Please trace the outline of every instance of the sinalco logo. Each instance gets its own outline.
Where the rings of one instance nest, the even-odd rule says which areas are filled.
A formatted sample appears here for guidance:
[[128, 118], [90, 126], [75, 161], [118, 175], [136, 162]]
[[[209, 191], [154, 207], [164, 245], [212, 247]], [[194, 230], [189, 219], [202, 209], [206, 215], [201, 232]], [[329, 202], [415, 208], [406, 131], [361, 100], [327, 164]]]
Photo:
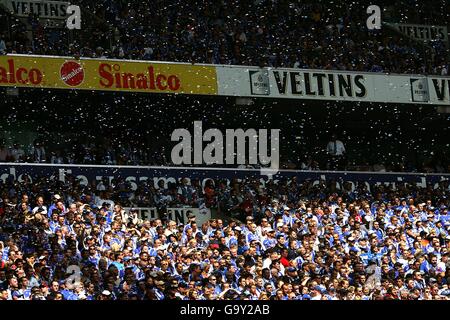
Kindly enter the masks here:
[[77, 62], [73, 61], [66, 61], [61, 67], [60, 72], [61, 80], [69, 86], [74, 87], [78, 86], [79, 85], [83, 82], [85, 74], [84, 75], [84, 70], [81, 64]]

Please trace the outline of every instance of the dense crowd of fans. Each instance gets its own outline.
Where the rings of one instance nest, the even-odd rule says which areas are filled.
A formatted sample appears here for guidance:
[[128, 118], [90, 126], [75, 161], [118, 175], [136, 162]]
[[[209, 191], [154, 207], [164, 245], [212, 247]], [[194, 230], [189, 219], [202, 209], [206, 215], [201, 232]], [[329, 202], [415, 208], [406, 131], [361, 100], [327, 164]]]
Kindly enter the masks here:
[[[299, 181], [295, 178], [262, 184], [255, 179], [209, 182], [204, 189], [184, 179], [172, 186], [142, 186], [142, 192], [159, 201], [160, 217], [152, 220], [142, 220], [133, 209], [125, 211], [113, 195], [121, 192], [113, 186], [96, 190], [95, 186], [82, 186], [72, 178], [63, 183], [44, 178], [34, 183], [25, 178], [22, 182], [8, 180], [0, 185], [2, 202], [0, 210], [0, 299], [13, 300], [141, 300], [170, 299], [193, 300], [228, 299], [239, 300], [446, 300], [450, 299], [450, 269], [449, 252], [450, 248], [449, 181], [444, 181], [435, 186], [398, 185], [395, 191], [391, 186], [358, 184], [354, 189], [347, 182], [337, 188], [335, 183]], [[224, 218], [215, 218], [199, 226], [194, 215], [188, 214], [189, 222], [181, 224], [168, 220], [164, 212], [167, 198], [179, 204], [193, 204], [197, 200], [218, 208]], [[115, 199], [115, 205], [108, 204], [104, 199]]]
[[[144, 1], [78, 1], [88, 18], [83, 19], [86, 29], [73, 33], [63, 29], [45, 28], [43, 22], [31, 15], [27, 23], [32, 31], [32, 38], [26, 35], [27, 26], [16, 20], [9, 34], [0, 35], [0, 52], [127, 59], [267, 66], [401, 73], [422, 73], [449, 75], [448, 49], [442, 39], [425, 45], [402, 36], [385, 26], [381, 31], [368, 31], [366, 25], [366, 7], [354, 4], [320, 4], [313, 2], [300, 3], [293, 1], [210, 1], [201, 0], [186, 2], [154, 1], [150, 4]], [[392, 20], [396, 22], [426, 23], [418, 20], [420, 9], [418, 3], [399, 4], [383, 3], [393, 15]], [[444, 17], [440, 24], [448, 20], [449, 9], [438, 3], [427, 7]], [[410, 19], [405, 19], [406, 14], [410, 15]]]
[[[119, 165], [154, 166], [163, 166], [167, 167], [174, 166], [170, 158], [170, 150], [159, 143], [158, 145], [132, 142], [128, 143], [112, 143], [109, 139], [102, 143], [87, 142], [83, 143], [76, 141], [72, 142], [65, 147], [50, 146], [50, 151], [42, 140], [36, 139], [33, 143], [27, 146], [22, 146], [19, 142], [14, 142], [8, 147], [5, 142], [0, 141], [0, 163], [31, 163], [68, 164]], [[280, 169], [286, 169], [310, 171], [325, 170], [338, 170], [386, 172], [413, 172], [436, 173], [450, 173], [450, 165], [445, 157], [436, 155], [426, 156], [424, 161], [415, 165], [405, 157], [398, 157], [398, 163], [389, 162], [379, 159], [371, 164], [367, 158], [363, 161], [346, 157], [340, 166], [333, 166], [333, 158], [327, 155], [326, 150], [321, 151], [322, 157], [304, 153], [298, 159], [292, 154], [285, 156], [283, 153], [280, 165]], [[241, 169], [260, 169], [259, 165], [252, 165], [248, 164], [231, 166]], [[168, 146], [171, 141], [167, 141]]]
[[[137, 183], [135, 188], [122, 177], [87, 184], [68, 174], [64, 182], [48, 177], [33, 180], [23, 174], [18, 182], [11, 176], [0, 181], [0, 300], [393, 300], [450, 300], [450, 247], [449, 180], [424, 187], [413, 184], [375, 185], [289, 179], [262, 183], [257, 179], [208, 180], [203, 186], [200, 180], [184, 178], [175, 183], [149, 180]], [[82, 6], [84, 29], [77, 31], [47, 27], [35, 15], [21, 22], [9, 13], [0, 10], [0, 54], [16, 53], [127, 59], [367, 71], [449, 75], [448, 49], [440, 39], [422, 45], [398, 34], [386, 25], [379, 31], [367, 31], [365, 7], [349, 3], [334, 10], [319, 1], [290, 1], [240, 0], [172, 2], [160, 0], [150, 2], [113, 0], [92, 1], [81, 0], [73, 2]], [[114, 111], [105, 106], [101, 120], [121, 133], [123, 137], [105, 133], [105, 139], [94, 141], [75, 120], [90, 117], [81, 111], [73, 118], [70, 113], [54, 112], [55, 122], [43, 107], [42, 119], [28, 122], [53, 131], [36, 130], [43, 136], [52, 134], [62, 125], [63, 131], [76, 131], [87, 139], [80, 141], [74, 134], [63, 144], [50, 145], [38, 138], [29, 146], [0, 142], [0, 162], [70, 164], [135, 165], [169, 165], [165, 140], [149, 133], [132, 132], [133, 126], [108, 120], [106, 116]], [[283, 159], [283, 168], [307, 170], [348, 170], [350, 141], [337, 141], [336, 137], [314, 154], [303, 153], [296, 159]], [[375, 163], [365, 170], [448, 172], [450, 167], [445, 154], [434, 154], [437, 147], [430, 144], [429, 160], [415, 167], [397, 152], [398, 164]], [[421, 20], [420, 10], [424, 5], [412, 0], [403, 5], [410, 9], [396, 11], [398, 4], [388, 4], [392, 22], [443, 24], [442, 20]], [[166, 210], [173, 207], [209, 208], [213, 218], [203, 224], [190, 210], [185, 224], [170, 220]], [[136, 208], [157, 208], [158, 217], [149, 219], [140, 215]], [[163, 113], [160, 119], [152, 114], [151, 119], [163, 131], [171, 127]], [[449, 7], [429, 4], [429, 10], [448, 17]], [[418, 154], [429, 153], [412, 140]], [[180, 118], [186, 117], [165, 101]], [[133, 105], [148, 105], [147, 98]], [[101, 127], [91, 124], [98, 136]], [[322, 127], [337, 128], [324, 121]], [[223, 123], [217, 108], [211, 107]], [[397, 127], [387, 121], [383, 125]], [[398, 116], [408, 124], [408, 118]], [[6, 122], [14, 118], [8, 114]]]
[[116, 146], [101, 144], [97, 144], [93, 142], [79, 143], [75, 142], [67, 145], [67, 147], [55, 148], [53, 145], [50, 151], [43, 141], [39, 139], [35, 139], [32, 144], [23, 147], [20, 143], [14, 142], [8, 147], [4, 142], [0, 142], [0, 162], [23, 163], [41, 163], [64, 164], [92, 164], [115, 165], [169, 165], [169, 161], [162, 155], [149, 147], [134, 145], [131, 143], [124, 144], [120, 146]]

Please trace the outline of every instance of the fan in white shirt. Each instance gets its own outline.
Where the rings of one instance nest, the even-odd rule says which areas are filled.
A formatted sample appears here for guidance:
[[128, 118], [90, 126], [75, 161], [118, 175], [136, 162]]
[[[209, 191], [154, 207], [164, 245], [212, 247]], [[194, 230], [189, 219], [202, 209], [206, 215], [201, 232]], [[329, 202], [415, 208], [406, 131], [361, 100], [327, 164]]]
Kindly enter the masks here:
[[346, 152], [345, 147], [342, 141], [338, 140], [336, 135], [332, 135], [332, 140], [328, 142], [327, 149], [327, 153], [331, 156], [343, 156], [345, 152]]
[[33, 214], [37, 213], [40, 208], [42, 210], [40, 210], [43, 215], [47, 215], [47, 208], [44, 204], [44, 201], [42, 196], [39, 196], [36, 200], [36, 207], [33, 208], [32, 212]]

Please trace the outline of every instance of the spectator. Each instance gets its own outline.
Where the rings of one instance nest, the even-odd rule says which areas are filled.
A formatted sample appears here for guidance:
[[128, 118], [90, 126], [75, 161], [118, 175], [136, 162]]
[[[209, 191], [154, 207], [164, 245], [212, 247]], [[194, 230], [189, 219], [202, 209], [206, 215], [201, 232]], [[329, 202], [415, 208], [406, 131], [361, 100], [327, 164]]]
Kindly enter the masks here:
[[1, 140], [0, 143], [0, 162], [6, 162], [9, 157], [9, 151], [5, 146], [5, 144], [3, 140]]
[[14, 142], [13, 146], [9, 152], [11, 161], [14, 162], [23, 162], [25, 153], [23, 149], [20, 146], [18, 142]]
[[7, 51], [6, 45], [4, 39], [4, 34], [0, 33], [0, 55], [4, 55], [8, 52]]
[[46, 153], [44, 147], [40, 141], [36, 139], [33, 143], [32, 147], [31, 148], [32, 161], [36, 163], [39, 163], [46, 162]]
[[[61, 41], [68, 38], [67, 30], [48, 28], [35, 16], [31, 16], [27, 23], [31, 26], [33, 38], [27, 39], [27, 26], [22, 23], [13, 26], [11, 31], [12, 41], [8, 41], [3, 51], [14, 53], [72, 56], [142, 60], [177, 61], [199, 63], [232, 64], [278, 67], [287, 67], [401, 73], [436, 74], [440, 75], [443, 69], [432, 67], [448, 61], [447, 50], [442, 40], [435, 40], [424, 47], [386, 26], [375, 32], [368, 33], [354, 17], [361, 17], [366, 15], [364, 6], [349, 6], [333, 3], [332, 11], [328, 4], [301, 3], [301, 4], [265, 2], [256, 5], [251, 1], [243, 1], [240, 5], [241, 10], [233, 10], [234, 2], [228, 0], [218, 5], [213, 1], [203, 1], [196, 6], [188, 7], [182, 4], [170, 7], [164, 0], [154, 3], [151, 10], [143, 2], [119, 3], [111, 10], [111, 3], [100, 2], [94, 12], [108, 12], [108, 15], [97, 15], [92, 19], [85, 19], [86, 26], [72, 42]], [[433, 14], [413, 17], [410, 11], [417, 12], [418, 8], [403, 1], [398, 3], [386, 3], [386, 11], [391, 14], [393, 20], [397, 22], [408, 16], [410, 23], [440, 25], [442, 21], [448, 21], [449, 11], [440, 1], [425, 8]], [[177, 15], [180, 10], [193, 19], [184, 19]], [[86, 9], [92, 5], [82, 1]]]
[[327, 146], [327, 151], [329, 158], [329, 169], [332, 170], [343, 170], [345, 165], [344, 160], [345, 162], [345, 151], [346, 153], [345, 147], [342, 141], [338, 139], [337, 135], [333, 133], [332, 138], [328, 143]]

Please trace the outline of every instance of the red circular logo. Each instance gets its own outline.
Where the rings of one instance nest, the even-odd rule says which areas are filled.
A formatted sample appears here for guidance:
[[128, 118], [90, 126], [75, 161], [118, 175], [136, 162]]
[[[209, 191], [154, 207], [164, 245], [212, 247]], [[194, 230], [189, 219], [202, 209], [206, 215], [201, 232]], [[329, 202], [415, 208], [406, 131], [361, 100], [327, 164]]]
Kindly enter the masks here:
[[69, 61], [62, 64], [60, 72], [61, 78], [66, 84], [70, 86], [74, 86], [74, 87], [79, 85], [83, 82], [84, 78], [84, 70], [82, 66], [82, 65], [77, 62], [73, 61]]

